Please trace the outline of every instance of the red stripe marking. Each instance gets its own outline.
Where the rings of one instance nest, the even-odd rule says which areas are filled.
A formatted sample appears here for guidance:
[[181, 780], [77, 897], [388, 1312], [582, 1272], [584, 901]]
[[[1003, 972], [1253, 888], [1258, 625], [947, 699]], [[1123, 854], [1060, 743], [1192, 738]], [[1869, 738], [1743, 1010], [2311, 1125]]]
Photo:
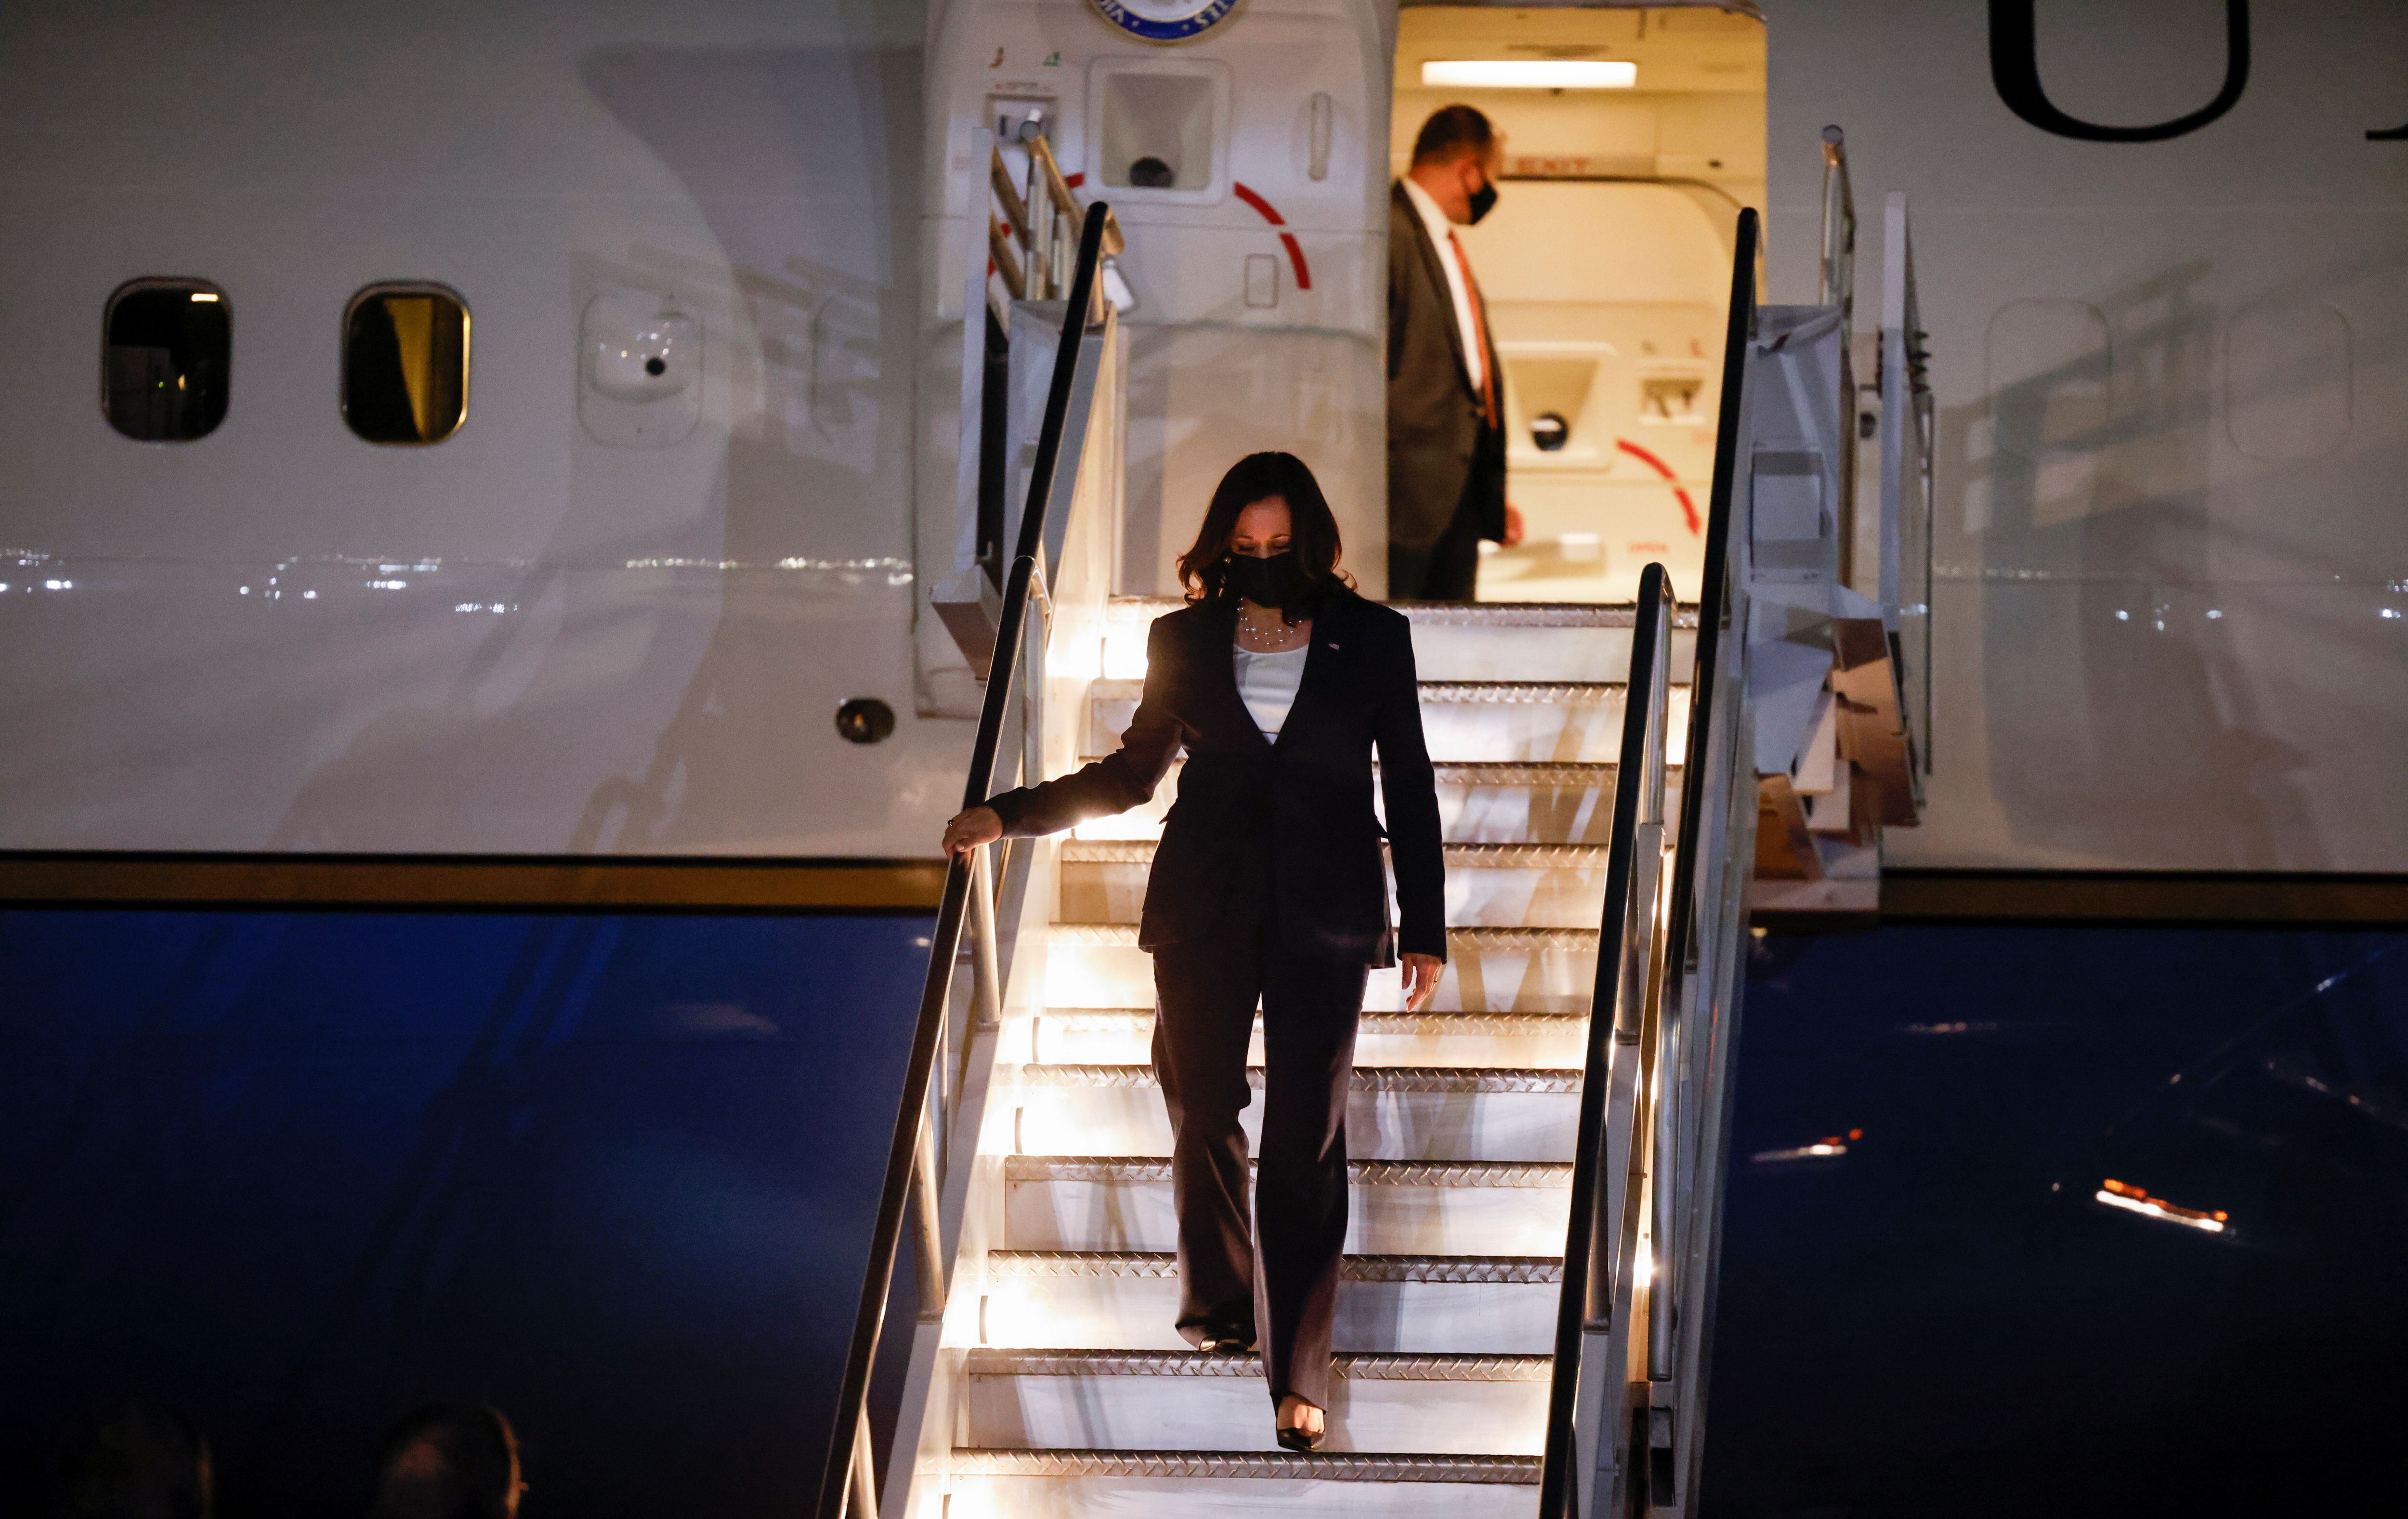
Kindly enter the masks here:
[[1270, 223], [1275, 226], [1284, 225], [1284, 220], [1269, 202], [1250, 187], [1241, 182], [1235, 182], [1232, 187], [1236, 194], [1262, 215]]
[[1292, 234], [1282, 232], [1279, 236], [1289, 257], [1296, 275], [1298, 290], [1311, 291], [1312, 281], [1306, 259], [1297, 237]]
[[[1617, 438], [1618, 448], [1651, 466], [1667, 480], [1677, 480], [1675, 471], [1662, 459], [1649, 451], [1627, 439]], [[1695, 537], [1701, 532], [1701, 522], [1686, 488], [1674, 483], [1673, 493], [1683, 510], [1687, 530]]]
[[1064, 181], [1066, 188], [1076, 189], [1083, 183], [1084, 178], [1083, 170], [1067, 176]]
[[[1232, 189], [1239, 197], [1260, 214], [1274, 227], [1285, 227], [1284, 219], [1268, 200], [1243, 182], [1233, 182]], [[1290, 259], [1298, 289], [1308, 291], [1312, 289], [1312, 280], [1306, 258], [1297, 238], [1293, 234], [1283, 232], [1279, 236]]]

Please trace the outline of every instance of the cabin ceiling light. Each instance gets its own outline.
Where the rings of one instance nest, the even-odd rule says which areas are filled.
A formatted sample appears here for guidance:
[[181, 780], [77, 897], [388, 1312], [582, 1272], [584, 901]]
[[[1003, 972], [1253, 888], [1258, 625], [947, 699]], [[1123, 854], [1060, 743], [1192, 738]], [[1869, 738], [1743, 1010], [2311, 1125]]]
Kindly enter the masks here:
[[1426, 86], [1481, 88], [1622, 89], [1635, 87], [1637, 69], [1634, 62], [1619, 60], [1524, 59], [1426, 61], [1421, 64], [1421, 82]]

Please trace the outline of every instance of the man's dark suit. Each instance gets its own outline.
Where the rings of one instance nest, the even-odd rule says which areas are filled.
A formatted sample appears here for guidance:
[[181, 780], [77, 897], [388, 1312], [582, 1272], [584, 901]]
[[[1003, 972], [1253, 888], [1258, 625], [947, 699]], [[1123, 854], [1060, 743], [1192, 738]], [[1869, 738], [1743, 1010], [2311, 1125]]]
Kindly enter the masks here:
[[[1502, 539], [1505, 530], [1505, 451], [1502, 431], [1488, 424], [1482, 394], [1471, 385], [1460, 327], [1440, 260], [1449, 252], [1435, 245], [1403, 185], [1392, 186], [1388, 266], [1387, 409], [1390, 596], [1400, 599], [1469, 600], [1472, 595], [1479, 538]], [[1504, 416], [1504, 381], [1492, 339], [1484, 357], [1496, 384], [1498, 416]], [[1472, 291], [1486, 333], [1486, 312], [1475, 284]]]
[[[1302, 681], [1274, 744], [1258, 729], [1235, 683], [1235, 603], [1199, 602], [1154, 622], [1143, 694], [1118, 752], [1072, 774], [991, 800], [1010, 837], [1055, 832], [1149, 799], [1183, 745], [1188, 756], [1153, 866], [1139, 938], [1154, 953], [1158, 1010], [1153, 1055], [1173, 1127], [1172, 1183], [1179, 1227], [1180, 1327], [1194, 1341], [1234, 1324], [1259, 1327], [1269, 1389], [1327, 1407], [1334, 1307], [1348, 1215], [1346, 1120], [1356, 1025], [1369, 964], [1388, 963], [1392, 948], [1444, 957], [1442, 844], [1433, 776], [1422, 732], [1410, 625], [1400, 613], [1332, 587], [1316, 610]], [[1263, 1014], [1266, 1068], [1260, 1167], [1248, 1207], [1248, 1144], [1239, 1116], [1254, 1099], [1245, 1062], [1258, 1001]], [[1398, 888], [1401, 929], [1390, 935], [1373, 791], [1375, 744]]]

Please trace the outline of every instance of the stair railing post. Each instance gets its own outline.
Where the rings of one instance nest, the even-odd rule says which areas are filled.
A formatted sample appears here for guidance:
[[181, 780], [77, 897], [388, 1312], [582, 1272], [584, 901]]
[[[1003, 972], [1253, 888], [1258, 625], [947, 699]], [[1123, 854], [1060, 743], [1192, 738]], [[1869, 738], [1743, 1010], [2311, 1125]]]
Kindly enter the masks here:
[[927, 1323], [942, 1319], [946, 1294], [941, 1250], [940, 1195], [937, 1176], [935, 1124], [924, 1121], [915, 1149], [912, 1200], [914, 1219], [920, 1320]]
[[852, 1464], [852, 1486], [847, 1512], [851, 1519], [873, 1519], [877, 1513], [876, 1484], [873, 1448], [873, 1433], [866, 1403], [860, 1412], [853, 1444], [853, 1456]]
[[1686, 980], [1678, 993], [1659, 998], [1658, 1025], [1654, 1064], [1654, 1096], [1651, 1103], [1649, 1154], [1651, 1279], [1648, 1291], [1647, 1376], [1652, 1383], [1670, 1382], [1674, 1375], [1674, 1310], [1681, 1279], [1677, 1266], [1680, 1234], [1678, 1186], [1682, 1040], [1684, 1010], [1680, 1005], [1696, 982]]
[[990, 846], [982, 846], [972, 853], [970, 899], [973, 937], [972, 948], [974, 977], [973, 1028], [981, 1030], [991, 1029], [1001, 1021], [1003, 1008], [996, 913], [996, 881]]

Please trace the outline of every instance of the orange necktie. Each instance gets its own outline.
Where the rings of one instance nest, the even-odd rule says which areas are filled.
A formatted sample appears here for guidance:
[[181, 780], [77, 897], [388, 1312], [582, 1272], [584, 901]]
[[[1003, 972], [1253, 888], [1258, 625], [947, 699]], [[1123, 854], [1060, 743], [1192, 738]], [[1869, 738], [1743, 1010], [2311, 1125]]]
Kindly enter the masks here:
[[1494, 428], [1499, 422], [1494, 357], [1490, 351], [1484, 326], [1484, 318], [1479, 290], [1466, 257], [1454, 233], [1448, 229], [1449, 242], [1464, 283], [1472, 318], [1473, 338], [1478, 347], [1482, 369], [1482, 397], [1486, 422]]

